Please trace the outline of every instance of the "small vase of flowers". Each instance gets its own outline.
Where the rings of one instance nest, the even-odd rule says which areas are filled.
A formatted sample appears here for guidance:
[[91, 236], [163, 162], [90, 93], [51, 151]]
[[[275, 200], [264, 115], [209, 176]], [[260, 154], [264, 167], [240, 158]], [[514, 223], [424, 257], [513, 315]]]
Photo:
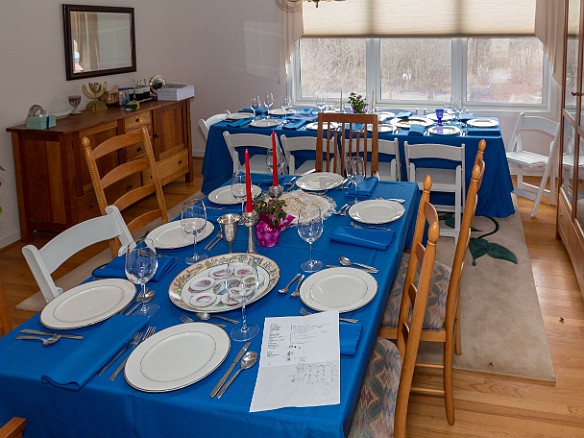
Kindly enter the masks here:
[[351, 92], [349, 98], [349, 102], [354, 113], [365, 113], [366, 111], [367, 105], [366, 98], [353, 92]]
[[284, 209], [286, 202], [277, 198], [271, 199], [261, 198], [253, 203], [254, 209], [258, 214], [259, 218], [255, 228], [256, 237], [259, 245], [263, 247], [274, 247], [279, 241], [281, 232], [294, 220], [294, 216], [287, 214]]

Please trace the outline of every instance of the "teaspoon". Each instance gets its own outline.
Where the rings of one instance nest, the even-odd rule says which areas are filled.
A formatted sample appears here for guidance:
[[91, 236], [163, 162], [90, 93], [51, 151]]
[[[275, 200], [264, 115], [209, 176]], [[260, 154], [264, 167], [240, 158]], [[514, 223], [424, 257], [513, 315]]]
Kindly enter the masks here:
[[247, 369], [251, 368], [257, 361], [258, 356], [256, 352], [249, 351], [242, 357], [240, 364], [240, 368], [236, 372], [227, 382], [221, 389], [217, 396], [218, 400], [222, 396], [241, 371]]
[[353, 265], [359, 266], [370, 271], [373, 271], [378, 272], [378, 269], [374, 267], [367, 265], [355, 262], [352, 262], [348, 257], [342, 256], [339, 259], [339, 263], [342, 265], [347, 267]]
[[200, 319], [204, 321], [205, 321], [211, 318], [215, 318], [222, 319], [231, 323], [235, 324], [239, 324], [238, 320], [233, 319], [218, 315], [210, 315], [209, 313], [205, 312], [196, 312], [196, 316]]
[[48, 338], [46, 338], [38, 336], [16, 336], [15, 339], [24, 340], [38, 340], [42, 342], [43, 346], [47, 346], [51, 345], [55, 343], [59, 340], [61, 336], [59, 335], [55, 335]]

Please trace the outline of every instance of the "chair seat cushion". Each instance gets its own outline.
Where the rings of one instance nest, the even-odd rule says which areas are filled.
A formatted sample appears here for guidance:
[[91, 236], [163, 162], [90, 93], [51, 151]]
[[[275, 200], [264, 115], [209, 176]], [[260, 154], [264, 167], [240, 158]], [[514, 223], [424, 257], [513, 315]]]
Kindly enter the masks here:
[[[424, 321], [423, 329], [435, 330], [439, 330], [443, 328], [445, 317], [447, 296], [451, 271], [449, 267], [439, 262], [434, 261], [432, 276], [426, 311]], [[404, 253], [401, 260], [398, 274], [392, 288], [383, 316], [382, 327], [386, 327], [393, 328], [397, 327], [401, 302], [402, 293], [409, 260], [409, 253]]]
[[391, 342], [385, 339], [378, 338], [371, 356], [364, 381], [353, 417], [351, 427], [348, 436], [352, 438], [381, 437], [392, 437], [394, 430], [394, 421], [396, 404], [401, 375], [402, 360], [397, 347]]

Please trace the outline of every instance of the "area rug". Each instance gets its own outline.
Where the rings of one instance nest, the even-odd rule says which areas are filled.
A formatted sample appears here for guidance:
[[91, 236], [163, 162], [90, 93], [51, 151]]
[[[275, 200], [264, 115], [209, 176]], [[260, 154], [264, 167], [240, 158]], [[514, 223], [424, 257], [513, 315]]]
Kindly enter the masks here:
[[[519, 213], [504, 219], [476, 217], [473, 223], [472, 242], [474, 256], [469, 252], [465, 260], [461, 289], [461, 330], [463, 355], [454, 358], [454, 368], [554, 382], [555, 378], [544, 325], [521, 221]], [[450, 266], [454, 253], [454, 238], [442, 238], [438, 245], [437, 259]], [[421, 348], [422, 361], [441, 363], [442, 358], [441, 344], [424, 343]]]

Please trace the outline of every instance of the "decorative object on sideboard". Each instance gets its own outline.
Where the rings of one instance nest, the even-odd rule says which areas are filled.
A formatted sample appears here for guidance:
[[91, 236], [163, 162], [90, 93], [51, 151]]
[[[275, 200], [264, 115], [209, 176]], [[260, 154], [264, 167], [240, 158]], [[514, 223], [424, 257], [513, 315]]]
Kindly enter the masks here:
[[[107, 110], [107, 105], [103, 102], [99, 100], [107, 91], [107, 81], [102, 84], [98, 82], [91, 82], [86, 85], [82, 85], [82, 91], [85, 96], [92, 100], [87, 104], [86, 109], [88, 111], [100, 111]], [[88, 90], [87, 85], [89, 88]]]
[[33, 104], [29, 109], [26, 119], [26, 125], [28, 129], [35, 130], [41, 130], [50, 128], [56, 126], [56, 115], [49, 115], [46, 110], [43, 109], [43, 107], [37, 104]]
[[69, 103], [73, 108], [70, 114], [79, 114], [83, 113], [78, 109], [78, 107], [81, 101], [81, 96], [79, 95], [70, 95], [72, 96], [68, 96], [68, 101]]

